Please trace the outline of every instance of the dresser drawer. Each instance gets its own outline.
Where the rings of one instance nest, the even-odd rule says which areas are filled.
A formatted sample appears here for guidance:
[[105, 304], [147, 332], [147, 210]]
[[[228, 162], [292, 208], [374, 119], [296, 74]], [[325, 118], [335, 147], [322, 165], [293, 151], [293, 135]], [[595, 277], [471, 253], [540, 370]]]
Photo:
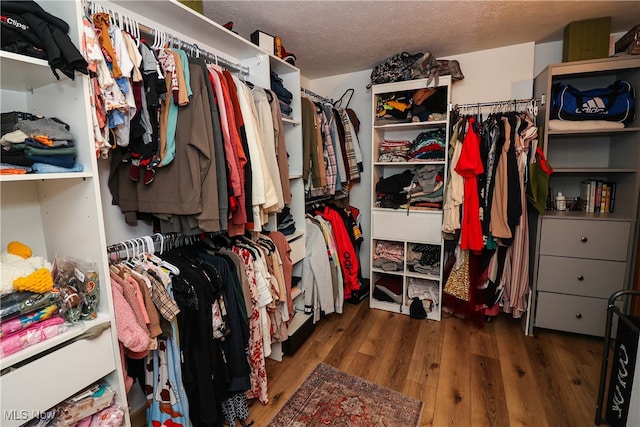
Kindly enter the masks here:
[[420, 211], [409, 211], [407, 215], [407, 210], [389, 211], [377, 211], [373, 210], [371, 215], [372, 229], [372, 237], [378, 239], [384, 239], [394, 241], [408, 241], [441, 245], [441, 235], [442, 211], [437, 211], [424, 212]]
[[626, 261], [629, 238], [631, 232], [630, 223], [617, 221], [600, 221], [580, 220], [576, 221], [546, 218], [542, 222], [542, 229], [540, 247], [540, 254], [549, 255], [622, 261]]
[[112, 372], [116, 369], [114, 351], [110, 330], [106, 330], [98, 337], [92, 340], [84, 339], [70, 344], [5, 374], [0, 377], [1, 401], [3, 416], [0, 420], [0, 425], [5, 426], [20, 425], [27, 420], [6, 419], [6, 413], [20, 414], [19, 418], [25, 416], [31, 417], [45, 411]]
[[617, 261], [607, 261], [542, 255], [540, 257], [537, 290], [542, 291], [547, 291], [603, 298], [607, 298], [616, 291], [625, 288], [624, 282], [626, 263]]
[[545, 292], [538, 292], [537, 306], [535, 320], [535, 326], [545, 328], [589, 335], [604, 336], [606, 321], [606, 314], [608, 299], [595, 298], [579, 296], [575, 296]]

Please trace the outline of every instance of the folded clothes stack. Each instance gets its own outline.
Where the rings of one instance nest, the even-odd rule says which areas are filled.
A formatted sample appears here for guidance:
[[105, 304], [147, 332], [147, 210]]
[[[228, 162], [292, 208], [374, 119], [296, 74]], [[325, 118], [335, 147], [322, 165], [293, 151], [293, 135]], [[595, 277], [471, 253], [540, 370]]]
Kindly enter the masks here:
[[410, 250], [407, 254], [407, 264], [409, 271], [425, 274], [439, 275], [440, 257], [440, 246], [425, 244], [412, 244], [409, 246]]
[[385, 140], [380, 143], [378, 162], [406, 162], [410, 160], [411, 142], [407, 140]]
[[417, 169], [408, 192], [409, 194], [408, 199], [411, 206], [431, 209], [432, 208], [441, 209], [443, 200], [444, 188], [444, 170], [442, 166], [438, 165], [425, 165]]
[[435, 307], [439, 305], [439, 283], [436, 281], [425, 279], [420, 279], [411, 277], [408, 279], [407, 296], [410, 300], [417, 298], [422, 304], [427, 313], [433, 311]]
[[72, 135], [67, 124], [55, 118], [36, 117], [27, 113], [17, 112], [2, 113], [2, 134], [0, 138], [0, 174], [50, 173], [61, 172], [79, 172], [83, 170], [83, 165], [76, 163], [77, 151]]
[[446, 133], [444, 128], [439, 128], [437, 129], [432, 129], [422, 132], [413, 140], [411, 144], [409, 157], [414, 161], [421, 160], [427, 160], [434, 161], [438, 160], [445, 161], [445, 145]]
[[291, 104], [293, 98], [293, 94], [288, 90], [284, 87], [282, 79], [278, 75], [278, 74], [272, 71], [271, 74], [271, 90], [275, 93], [279, 100], [280, 108], [283, 116], [291, 119], [292, 108], [290, 104]]
[[402, 291], [402, 277], [398, 276], [382, 275], [375, 282], [374, 295], [373, 293], [374, 298], [380, 301], [393, 302], [401, 304], [403, 296]]
[[373, 266], [376, 268], [380, 268], [386, 271], [399, 271], [403, 269], [404, 249], [403, 243], [386, 241], [377, 241], [373, 257]]
[[284, 234], [285, 236], [293, 234], [296, 231], [295, 222], [288, 206], [285, 206], [281, 212], [277, 214], [278, 231]]

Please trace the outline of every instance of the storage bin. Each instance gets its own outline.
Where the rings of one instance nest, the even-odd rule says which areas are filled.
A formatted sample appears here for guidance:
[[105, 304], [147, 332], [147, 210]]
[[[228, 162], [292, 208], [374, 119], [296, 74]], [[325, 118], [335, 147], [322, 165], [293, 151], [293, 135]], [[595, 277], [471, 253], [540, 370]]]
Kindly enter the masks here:
[[604, 17], [592, 19], [572, 22], [567, 25], [564, 30], [563, 47], [563, 54], [562, 61], [566, 62], [609, 57], [609, 44], [611, 17]]

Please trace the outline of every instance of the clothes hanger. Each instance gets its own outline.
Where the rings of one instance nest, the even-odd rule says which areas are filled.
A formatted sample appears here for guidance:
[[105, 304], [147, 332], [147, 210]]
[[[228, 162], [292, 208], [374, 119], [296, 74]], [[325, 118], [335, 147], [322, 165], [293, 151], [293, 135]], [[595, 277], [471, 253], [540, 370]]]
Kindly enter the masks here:
[[132, 240], [132, 244], [135, 245], [133, 257], [131, 259], [131, 263], [132, 263], [134, 267], [141, 267], [144, 257], [144, 249], [142, 241], [138, 238]]
[[276, 251], [277, 249], [273, 241], [264, 237], [260, 237], [258, 240], [261, 242], [262, 242], [268, 246], [271, 251]]
[[152, 43], [150, 47], [150, 48], [154, 50], [159, 49], [157, 48], [158, 42], [158, 37], [159, 37], [158, 33], [156, 29], [152, 29], [153, 42]]
[[[135, 256], [135, 248], [133, 242], [130, 240], [126, 240], [122, 242], [125, 247], [126, 254], [126, 258], [122, 264], [120, 265], [125, 266], [129, 268], [135, 268], [135, 266], [132, 261], [132, 260]], [[129, 245], [131, 245], [131, 253], [129, 253]]]
[[140, 44], [140, 42], [139, 29], [138, 24], [133, 18], [127, 17], [129, 23], [130, 31], [130, 36], [138, 48]]
[[[165, 260], [155, 255], [155, 246], [153, 243], [153, 238], [146, 235], [144, 239], [148, 239], [150, 243], [150, 249], [146, 254], [146, 259], [154, 264], [159, 267], [164, 268], [170, 272], [175, 275], [180, 275], [180, 269], [176, 266]], [[171, 244], [168, 238], [165, 246], [165, 236], [160, 233], [156, 233], [152, 236], [157, 237], [160, 242], [160, 249], [159, 254], [161, 255], [164, 253], [165, 247], [169, 247]]]
[[[348, 88], [341, 96], [341, 97], [336, 100], [333, 104], [334, 107], [339, 108], [344, 108], [344, 109], [348, 108], [350, 102], [355, 91], [353, 88]], [[348, 98], [344, 107], [341, 106], [342, 102], [347, 95], [348, 93]]]

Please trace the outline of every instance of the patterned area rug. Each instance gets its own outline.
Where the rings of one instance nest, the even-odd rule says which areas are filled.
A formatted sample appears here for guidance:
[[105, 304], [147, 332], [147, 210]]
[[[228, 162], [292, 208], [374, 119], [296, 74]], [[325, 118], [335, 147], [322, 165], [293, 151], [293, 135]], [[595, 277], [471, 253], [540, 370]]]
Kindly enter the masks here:
[[419, 425], [424, 402], [344, 372], [320, 362], [268, 425], [275, 427], [343, 426], [356, 426], [369, 427], [376, 426], [415, 427]]

